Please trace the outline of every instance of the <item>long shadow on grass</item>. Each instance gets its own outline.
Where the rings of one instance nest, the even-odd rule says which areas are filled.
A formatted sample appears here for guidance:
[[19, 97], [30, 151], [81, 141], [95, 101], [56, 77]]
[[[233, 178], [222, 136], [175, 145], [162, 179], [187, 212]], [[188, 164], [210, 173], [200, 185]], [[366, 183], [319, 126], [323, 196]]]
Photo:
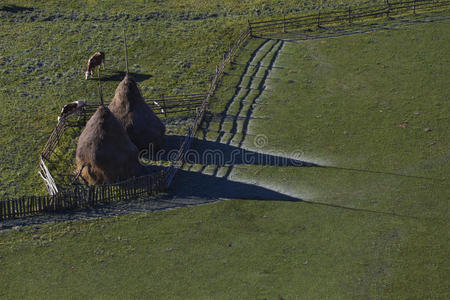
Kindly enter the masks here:
[[[285, 156], [249, 150], [243, 148], [221, 143], [216, 141], [210, 141], [193, 138], [191, 149], [186, 152], [185, 159], [186, 163], [195, 165], [226, 166], [240, 165], [244, 164], [249, 165], [272, 166], [308, 167], [319, 167], [319, 165], [309, 162], [300, 160], [298, 156], [302, 153], [295, 151]], [[164, 149], [157, 153], [152, 159], [162, 161], [170, 161], [178, 150], [185, 136], [174, 135], [166, 136]], [[142, 157], [146, 156], [147, 152], [143, 151]]]
[[376, 214], [394, 217], [398, 217], [412, 219], [417, 219], [420, 217], [400, 214], [393, 212], [380, 211], [362, 208], [358, 208], [331, 203], [311, 201], [305, 200], [265, 188], [261, 186], [228, 180], [228, 179], [200, 173], [181, 170], [179, 170], [166, 196], [153, 200], [162, 204], [174, 205], [176, 207], [190, 206], [214, 202], [225, 199], [237, 199], [244, 200], [265, 201], [300, 202], [311, 205], [327, 207], [346, 210], [356, 212]]
[[184, 199], [186, 205], [190, 205], [189, 199], [194, 198], [200, 198], [206, 202], [210, 202], [222, 199], [238, 199], [261, 200], [298, 202], [303, 200], [256, 185], [227, 180], [227, 179], [190, 171], [179, 170], [172, 184], [168, 195], [160, 200], [175, 198]]
[[249, 200], [302, 202], [302, 200], [274, 191], [255, 185], [230, 181], [225, 179], [193, 172], [184, 171], [180, 170], [175, 178], [171, 188], [167, 194], [158, 196], [151, 199], [147, 197], [140, 199], [96, 206], [97, 207], [69, 211], [61, 213], [47, 213], [19, 219], [4, 220], [0, 222], [0, 231], [6, 229], [10, 229], [16, 226], [27, 226], [48, 223], [81, 220], [126, 215], [145, 212], [166, 210], [181, 207], [192, 206], [215, 202], [224, 199], [236, 199]]

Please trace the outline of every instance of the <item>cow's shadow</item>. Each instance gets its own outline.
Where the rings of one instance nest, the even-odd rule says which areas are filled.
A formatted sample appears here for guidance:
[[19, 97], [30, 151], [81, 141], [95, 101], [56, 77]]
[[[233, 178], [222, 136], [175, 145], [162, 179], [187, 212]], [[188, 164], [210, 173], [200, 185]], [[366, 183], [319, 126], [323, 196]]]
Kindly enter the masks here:
[[[94, 80], [98, 80], [103, 81], [101, 82], [112, 81], [117, 81], [119, 82], [123, 80], [126, 74], [126, 72], [120, 71], [113, 71], [115, 72], [100, 74], [99, 80], [96, 75], [91, 78]], [[141, 82], [146, 80], [152, 77], [153, 76], [149, 74], [145, 74], [129, 72], [128, 75], [132, 77], [136, 82]]]

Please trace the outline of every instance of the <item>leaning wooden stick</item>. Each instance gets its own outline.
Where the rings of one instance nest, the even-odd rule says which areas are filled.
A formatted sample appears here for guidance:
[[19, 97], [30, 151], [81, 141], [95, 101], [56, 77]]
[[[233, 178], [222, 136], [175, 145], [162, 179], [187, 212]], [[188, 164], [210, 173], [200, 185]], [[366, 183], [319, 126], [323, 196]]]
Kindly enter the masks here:
[[128, 64], [128, 59], [127, 44], [126, 39], [125, 26], [123, 30], [124, 45], [125, 57], [126, 73], [127, 74], [129, 73]]

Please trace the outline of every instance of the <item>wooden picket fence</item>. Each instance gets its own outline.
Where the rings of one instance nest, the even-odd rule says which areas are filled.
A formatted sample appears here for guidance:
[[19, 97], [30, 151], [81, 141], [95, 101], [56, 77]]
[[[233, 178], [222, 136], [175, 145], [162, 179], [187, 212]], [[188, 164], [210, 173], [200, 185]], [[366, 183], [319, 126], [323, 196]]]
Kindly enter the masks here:
[[92, 186], [74, 185], [67, 187], [58, 187], [46, 165], [55, 149], [66, 128], [72, 126], [84, 126], [86, 122], [95, 111], [99, 105], [89, 105], [79, 114], [63, 120], [54, 129], [45, 145], [40, 157], [40, 169], [39, 173], [44, 180], [49, 192], [49, 196], [27, 196], [16, 199], [0, 200], [0, 219], [23, 217], [46, 211], [63, 211], [69, 209], [91, 207], [96, 205], [128, 200], [143, 196], [154, 195], [169, 188], [178, 170], [182, 167], [185, 153], [190, 149], [192, 142], [203, 119], [210, 101], [218, 87], [227, 67], [232, 61], [237, 52], [250, 38], [270, 32], [280, 31], [285, 32], [292, 29], [316, 27], [333, 24], [352, 23], [357, 20], [403, 14], [408, 12], [415, 13], [419, 10], [423, 11], [443, 8], [449, 6], [450, 0], [416, 0], [391, 3], [386, 1], [385, 5], [365, 7], [349, 7], [345, 9], [322, 11], [312, 14], [294, 17], [255, 22], [248, 22], [248, 27], [242, 31], [234, 43], [224, 55], [220, 64], [216, 66], [216, 71], [206, 94], [200, 94], [163, 96], [146, 98], [146, 102], [150, 105], [157, 114], [162, 114], [167, 118], [167, 114], [190, 111], [196, 112], [195, 117], [175, 157], [168, 168], [162, 172], [129, 179], [125, 181], [113, 184]]
[[155, 195], [166, 189], [165, 176], [161, 173], [156, 173], [139, 177], [129, 179], [118, 183], [92, 186], [76, 185], [67, 188], [53, 195], [39, 196], [27, 196], [16, 199], [6, 200], [0, 200], [0, 219], [16, 218], [29, 216], [41, 212], [54, 212], [63, 211], [71, 209], [93, 207], [100, 204], [107, 204], [134, 199], [141, 197], [146, 197]]

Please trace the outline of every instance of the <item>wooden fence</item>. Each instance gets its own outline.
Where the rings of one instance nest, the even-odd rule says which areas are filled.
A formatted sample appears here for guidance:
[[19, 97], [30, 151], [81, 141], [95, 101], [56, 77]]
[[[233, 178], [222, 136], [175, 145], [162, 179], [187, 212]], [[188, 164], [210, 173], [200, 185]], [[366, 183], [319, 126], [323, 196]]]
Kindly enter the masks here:
[[184, 112], [196, 112], [198, 108], [202, 105], [203, 100], [206, 95], [203, 93], [196, 93], [198, 94], [178, 95], [153, 97], [145, 98], [146, 101], [151, 107], [156, 114], [164, 115], [165, 118], [169, 114]]
[[365, 7], [358, 7], [324, 12], [319, 10], [317, 13], [297, 17], [269, 20], [267, 21], [253, 22], [248, 21], [248, 28], [241, 32], [235, 43], [231, 46], [223, 57], [221, 64], [216, 67], [216, 71], [204, 100], [191, 127], [189, 128], [185, 138], [175, 158], [171, 163], [169, 170], [166, 173], [166, 182], [169, 187], [178, 170], [183, 164], [184, 155], [189, 149], [192, 142], [192, 138], [196, 135], [198, 128], [203, 120], [206, 109], [211, 98], [215, 92], [227, 66], [232, 60], [236, 53], [240, 48], [248, 39], [256, 36], [260, 33], [278, 31], [287, 32], [288, 29], [303, 27], [307, 28], [313, 25], [319, 26], [327, 24], [334, 24], [345, 21], [352, 22], [359, 19], [378, 17], [384, 14], [388, 16], [402, 12], [411, 9], [414, 14], [419, 9], [425, 10], [432, 9], [448, 6], [450, 0], [415, 0], [411, 1], [390, 3], [386, 0], [386, 5]]
[[192, 138], [196, 136], [197, 131], [203, 119], [210, 100], [213, 96], [217, 88], [219, 83], [225, 72], [225, 68], [229, 65], [239, 49], [251, 36], [249, 28], [248, 28], [241, 32], [239, 36], [234, 43], [223, 56], [221, 64], [216, 66], [216, 71], [209, 88], [200, 107], [197, 112], [197, 114], [191, 126], [188, 130], [184, 140], [179, 149], [175, 158], [172, 162], [166, 174], [166, 179], [167, 187], [169, 187], [178, 170], [182, 167], [185, 153], [189, 150], [192, 142]]
[[164, 181], [165, 177], [160, 173], [156, 173], [139, 177], [129, 179], [118, 183], [92, 186], [76, 185], [71, 186], [53, 195], [41, 196], [27, 196], [16, 199], [6, 200], [0, 200], [0, 219], [23, 217], [32, 215], [41, 212], [53, 212], [62, 211], [70, 209], [92, 207], [101, 204], [106, 204], [133, 199], [143, 196], [146, 197], [154, 195], [164, 190], [166, 186]]
[[[57, 184], [49, 169], [46, 164], [49, 161], [66, 129], [72, 126], [78, 126], [83, 127], [88, 119], [95, 113], [98, 105], [87, 105], [82, 111], [77, 114], [62, 118], [50, 135], [41, 153], [39, 165], [40, 167], [39, 173], [45, 183], [49, 193], [49, 196], [27, 196], [15, 199], [0, 200], [0, 219], [23, 217], [45, 211], [62, 211], [62, 210], [92, 206], [103, 203], [108, 203], [133, 199], [142, 195], [151, 195], [165, 190], [167, 186], [165, 181], [166, 177], [164, 172], [133, 178], [123, 182], [106, 185], [89, 186], [91, 187], [77, 185], [67, 186], [61, 186]], [[188, 94], [186, 95], [176, 95], [146, 98], [146, 102], [154, 108], [155, 112], [165, 114], [186, 111], [197, 110], [202, 105], [205, 94]], [[160, 112], [157, 109], [161, 104], [164, 111]]]
[[303, 27], [307, 28], [315, 25], [319, 27], [323, 25], [349, 23], [365, 18], [376, 18], [384, 15], [391, 16], [409, 11], [415, 13], [419, 10], [427, 10], [449, 6], [450, 0], [416, 0], [412, 1], [389, 3], [383, 6], [359, 7], [350, 7], [346, 9], [327, 11], [320, 11], [316, 13], [302, 16], [256, 22], [248, 22], [248, 28], [241, 33], [235, 42], [224, 55], [220, 64], [216, 66], [216, 71], [206, 94], [177, 95], [146, 98], [146, 102], [150, 105], [156, 113], [166, 115], [172, 113], [191, 111], [195, 111], [196, 115], [175, 157], [166, 171], [159, 173], [134, 178], [118, 183], [106, 185], [88, 186], [73, 185], [59, 189], [45, 163], [50, 157], [56, 148], [61, 137], [68, 126], [84, 126], [91, 115], [95, 112], [97, 105], [89, 105], [77, 116], [72, 116], [59, 122], [46, 143], [40, 157], [40, 169], [39, 173], [46, 183], [50, 196], [31, 196], [8, 200], [0, 200], [0, 219], [22, 217], [45, 211], [57, 211], [76, 208], [90, 207], [103, 203], [108, 203], [132, 199], [141, 196], [152, 195], [164, 190], [170, 186], [178, 170], [182, 167], [185, 153], [190, 149], [192, 141], [203, 119], [209, 103], [215, 92], [226, 68], [233, 59], [237, 52], [247, 40], [254, 36], [268, 32], [280, 31], [285, 32], [290, 29]]
[[[195, 114], [197, 110], [201, 105], [203, 100], [206, 95], [205, 93], [197, 93], [193, 94], [163, 95], [155, 97], [148, 97], [144, 98], [146, 102], [153, 110], [155, 114], [166, 117], [173, 114], [184, 112], [191, 112]], [[98, 104], [88, 104], [81, 112], [75, 115], [75, 117], [70, 117], [66, 120], [65, 125], [67, 127], [83, 127], [89, 119], [95, 112], [98, 107]]]
[[349, 6], [345, 8], [330, 10], [319, 10], [315, 13], [294, 17], [275, 19], [265, 21], [249, 22], [249, 29], [252, 36], [263, 35], [272, 32], [281, 32], [285, 33], [292, 29], [318, 27], [329, 25], [333, 25], [350, 24], [358, 20], [383, 17], [391, 17], [411, 13], [415, 14], [420, 11], [424, 11], [433, 10], [450, 6], [450, 0], [412, 0], [410, 1], [390, 2], [386, 0], [385, 4], [372, 6]]

